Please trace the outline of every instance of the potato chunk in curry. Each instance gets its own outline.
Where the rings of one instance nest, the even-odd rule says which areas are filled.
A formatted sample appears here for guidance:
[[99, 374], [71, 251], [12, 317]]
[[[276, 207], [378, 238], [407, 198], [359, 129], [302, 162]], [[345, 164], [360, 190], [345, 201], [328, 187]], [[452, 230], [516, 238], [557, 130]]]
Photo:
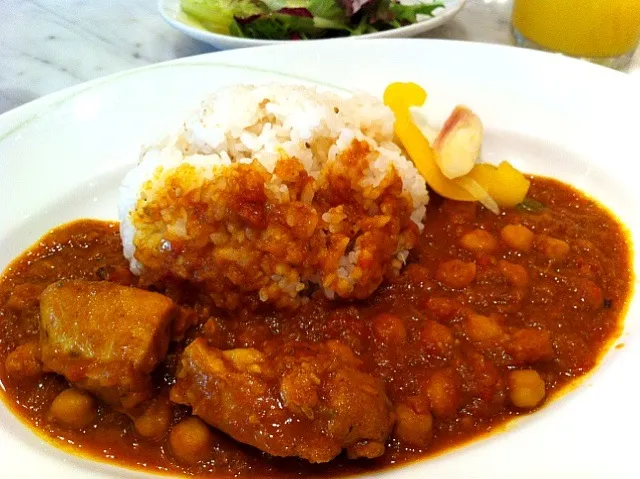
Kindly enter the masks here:
[[320, 344], [284, 342], [261, 351], [251, 348], [222, 351], [208, 346], [205, 339], [199, 338], [185, 349], [177, 376], [177, 382], [170, 393], [172, 401], [192, 406], [194, 413], [213, 426], [225, 432], [237, 440], [254, 446], [275, 456], [297, 456], [317, 463], [330, 461], [346, 448], [349, 458], [367, 457], [372, 458], [383, 454], [386, 441], [395, 419], [382, 382], [359, 370], [360, 362], [348, 347], [335, 340]]
[[120, 409], [133, 408], [151, 396], [150, 372], [165, 358], [170, 338], [169, 327], [177, 309], [172, 300], [160, 294], [122, 286], [110, 282], [66, 281], [51, 284], [42, 292], [40, 305], [41, 321], [40, 341], [41, 345], [41, 358], [45, 369], [64, 375], [74, 385], [92, 392], [109, 404]]

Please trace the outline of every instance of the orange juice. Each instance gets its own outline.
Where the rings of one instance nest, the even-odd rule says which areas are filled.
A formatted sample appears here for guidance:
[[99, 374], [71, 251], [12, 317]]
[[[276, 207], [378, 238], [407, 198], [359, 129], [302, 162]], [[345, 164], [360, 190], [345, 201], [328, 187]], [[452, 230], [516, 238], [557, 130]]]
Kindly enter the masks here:
[[514, 0], [513, 17], [513, 25], [520, 34], [544, 48], [574, 56], [599, 58], [620, 56], [631, 51], [637, 46], [640, 39], [640, 0]]

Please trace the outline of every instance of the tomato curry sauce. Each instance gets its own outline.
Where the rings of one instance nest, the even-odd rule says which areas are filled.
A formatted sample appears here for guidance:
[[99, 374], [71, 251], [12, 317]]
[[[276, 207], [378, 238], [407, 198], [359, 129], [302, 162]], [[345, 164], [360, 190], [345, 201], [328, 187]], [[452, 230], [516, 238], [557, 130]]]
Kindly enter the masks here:
[[[478, 437], [513, 417], [538, 409], [563, 387], [591, 370], [619, 332], [632, 285], [631, 247], [622, 225], [600, 205], [568, 186], [550, 179], [533, 178], [528, 201], [497, 216], [476, 204], [431, 198], [420, 242], [399, 276], [363, 301], [329, 301], [317, 292], [295, 312], [248, 307], [231, 315], [218, 310], [194, 288], [178, 283], [143, 285], [171, 298], [189, 313], [193, 326], [174, 336], [167, 356], [152, 373], [154, 395], [144, 413], [125, 414], [80, 391], [64, 397], [70, 383], [62, 376], [40, 370], [36, 343], [40, 334], [40, 294], [50, 283], [69, 279], [112, 282], [135, 287], [138, 280], [128, 270], [116, 224], [85, 219], [56, 228], [8, 267], [0, 284], [0, 379], [4, 388], [3, 399], [14, 413], [55, 444], [90, 457], [126, 467], [193, 475], [277, 477], [326, 476], [364, 472], [417, 460]], [[276, 457], [241, 443], [195, 419], [190, 422], [191, 410], [168, 399], [182, 350], [199, 337], [218, 350], [277, 347], [298, 342], [319, 344], [332, 341], [350, 350], [361, 370], [382, 381], [393, 412], [394, 424], [383, 455], [374, 459], [349, 460], [345, 453], [325, 464], [312, 464], [301, 459]], [[260, 399], [243, 405], [247, 415], [264, 413]], [[198, 448], [205, 452], [191, 458]]]

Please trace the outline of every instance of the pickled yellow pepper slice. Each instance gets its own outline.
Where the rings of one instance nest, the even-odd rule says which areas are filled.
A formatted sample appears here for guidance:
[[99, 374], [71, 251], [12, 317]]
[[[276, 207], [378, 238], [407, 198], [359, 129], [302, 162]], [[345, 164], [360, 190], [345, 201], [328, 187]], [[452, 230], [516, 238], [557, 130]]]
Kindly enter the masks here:
[[477, 201], [471, 194], [443, 175], [438, 166], [435, 159], [435, 154], [428, 140], [413, 121], [409, 108], [413, 106], [421, 106], [425, 103], [427, 96], [425, 90], [415, 83], [397, 83], [389, 84], [384, 93], [383, 102], [393, 111], [395, 118], [395, 133], [409, 156], [429, 186], [440, 195], [447, 198], [460, 201]]
[[424, 105], [428, 95], [423, 88], [414, 83], [397, 83], [389, 84], [384, 93], [383, 102], [393, 111], [395, 118], [395, 133], [418, 170], [432, 189], [441, 196], [458, 201], [480, 201], [497, 214], [496, 204], [502, 207], [512, 207], [523, 201], [531, 184], [522, 174], [507, 162], [502, 162], [498, 167], [487, 164], [477, 164], [467, 175], [454, 179], [450, 179], [443, 175], [436, 160], [437, 152], [433, 150], [428, 140], [412, 119], [410, 107]]

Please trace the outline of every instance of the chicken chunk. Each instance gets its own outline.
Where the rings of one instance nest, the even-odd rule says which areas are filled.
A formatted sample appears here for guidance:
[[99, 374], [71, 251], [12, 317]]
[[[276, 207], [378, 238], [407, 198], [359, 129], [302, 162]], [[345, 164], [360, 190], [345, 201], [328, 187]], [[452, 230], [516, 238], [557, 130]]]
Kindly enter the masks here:
[[190, 405], [196, 415], [241, 442], [249, 444], [276, 456], [297, 456], [315, 463], [327, 462], [336, 457], [345, 447], [350, 458], [373, 458], [383, 454], [386, 440], [392, 429], [395, 417], [381, 381], [360, 370], [360, 362], [348, 347], [337, 341], [315, 344], [290, 342], [266, 346], [263, 352], [251, 348], [222, 351], [209, 346], [204, 338], [198, 338], [184, 350], [177, 376], [177, 382], [171, 392], [171, 401]]
[[91, 391], [110, 405], [122, 410], [133, 408], [151, 396], [150, 372], [165, 358], [170, 338], [170, 324], [178, 309], [171, 300], [160, 294], [107, 282], [67, 281], [50, 284], [42, 293], [40, 306], [41, 318], [41, 359], [45, 369], [61, 374], [78, 387]]

